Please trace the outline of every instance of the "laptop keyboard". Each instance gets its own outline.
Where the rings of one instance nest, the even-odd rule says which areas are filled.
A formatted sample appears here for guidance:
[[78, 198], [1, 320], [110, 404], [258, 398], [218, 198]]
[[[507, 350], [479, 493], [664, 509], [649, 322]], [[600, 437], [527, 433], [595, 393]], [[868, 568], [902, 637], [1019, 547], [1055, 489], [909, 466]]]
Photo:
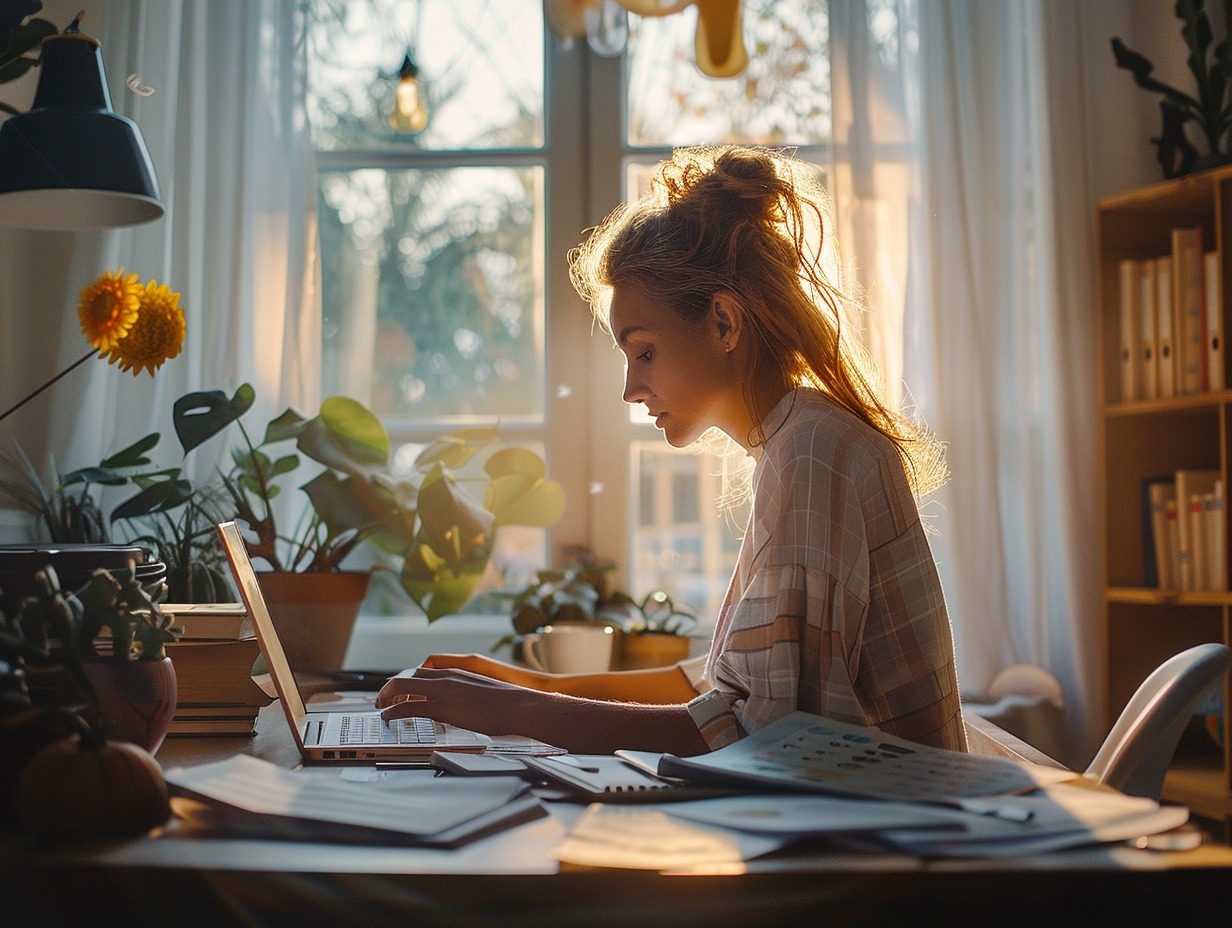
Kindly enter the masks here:
[[348, 745], [395, 744], [434, 744], [437, 739], [434, 723], [428, 718], [404, 718], [387, 722], [375, 716], [345, 716], [341, 721], [340, 744]]

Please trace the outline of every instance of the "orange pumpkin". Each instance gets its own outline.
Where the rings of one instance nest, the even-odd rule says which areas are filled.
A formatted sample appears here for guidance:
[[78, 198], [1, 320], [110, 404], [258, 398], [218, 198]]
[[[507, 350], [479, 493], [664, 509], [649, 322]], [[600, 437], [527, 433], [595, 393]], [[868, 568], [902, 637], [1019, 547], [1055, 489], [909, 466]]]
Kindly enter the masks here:
[[133, 743], [105, 741], [86, 732], [56, 741], [40, 750], [27, 764], [18, 781], [14, 797], [19, 822], [44, 841], [138, 836], [166, 822], [171, 815], [166, 784], [158, 763], [148, 752]]

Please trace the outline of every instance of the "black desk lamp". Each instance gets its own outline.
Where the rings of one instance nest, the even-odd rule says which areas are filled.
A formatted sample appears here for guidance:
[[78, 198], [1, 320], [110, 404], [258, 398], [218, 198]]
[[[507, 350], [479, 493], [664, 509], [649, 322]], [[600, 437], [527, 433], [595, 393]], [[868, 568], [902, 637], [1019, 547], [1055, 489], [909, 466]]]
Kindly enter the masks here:
[[133, 225], [159, 219], [164, 213], [155, 172], [148, 152], [135, 122], [113, 112], [98, 42], [83, 33], [69, 32], [44, 38], [40, 79], [31, 109], [0, 124], [0, 224], [45, 230], [76, 231]]

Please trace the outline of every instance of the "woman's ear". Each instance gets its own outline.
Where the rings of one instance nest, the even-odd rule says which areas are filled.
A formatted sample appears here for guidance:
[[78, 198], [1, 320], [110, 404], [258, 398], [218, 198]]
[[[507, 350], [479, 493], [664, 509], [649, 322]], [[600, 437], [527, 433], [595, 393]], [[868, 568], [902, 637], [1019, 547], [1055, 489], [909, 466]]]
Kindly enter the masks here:
[[736, 348], [743, 334], [744, 310], [735, 294], [729, 291], [717, 291], [711, 299], [710, 315], [709, 321], [725, 351], [730, 352]]

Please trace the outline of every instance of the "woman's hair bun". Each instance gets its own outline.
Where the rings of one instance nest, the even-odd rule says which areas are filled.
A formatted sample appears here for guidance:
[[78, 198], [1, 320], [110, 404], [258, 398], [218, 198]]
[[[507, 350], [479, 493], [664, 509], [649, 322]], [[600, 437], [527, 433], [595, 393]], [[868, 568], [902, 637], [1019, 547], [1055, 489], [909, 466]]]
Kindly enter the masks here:
[[671, 159], [661, 165], [655, 180], [669, 207], [691, 201], [703, 210], [713, 206], [730, 216], [742, 215], [748, 218], [772, 221], [780, 216], [777, 206], [785, 184], [776, 169], [776, 159], [769, 154], [755, 149], [720, 148], [678, 150]]

